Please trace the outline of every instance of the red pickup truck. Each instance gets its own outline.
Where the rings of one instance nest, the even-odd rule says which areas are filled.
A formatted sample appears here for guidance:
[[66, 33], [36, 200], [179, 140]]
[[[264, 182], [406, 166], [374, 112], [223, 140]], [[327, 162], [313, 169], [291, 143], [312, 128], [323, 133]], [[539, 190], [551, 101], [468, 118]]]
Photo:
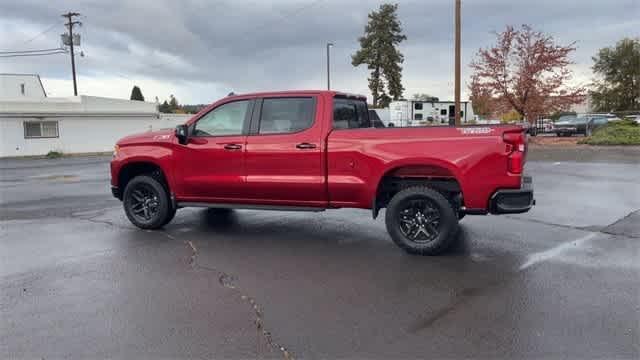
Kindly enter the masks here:
[[111, 165], [112, 194], [122, 201], [126, 215], [133, 224], [144, 229], [158, 229], [171, 221], [178, 209], [184, 207], [239, 208], [314, 211], [339, 208], [370, 209], [375, 220], [381, 208], [386, 208], [385, 220], [387, 229], [394, 242], [409, 253], [428, 255], [439, 254], [451, 245], [460, 219], [467, 214], [498, 214], [527, 212], [534, 203], [531, 178], [523, 175], [527, 140], [522, 128], [515, 126], [494, 126], [383, 128], [371, 126], [365, 97], [330, 91], [286, 91], [229, 96], [214, 103], [177, 128], [129, 136], [118, 141]]

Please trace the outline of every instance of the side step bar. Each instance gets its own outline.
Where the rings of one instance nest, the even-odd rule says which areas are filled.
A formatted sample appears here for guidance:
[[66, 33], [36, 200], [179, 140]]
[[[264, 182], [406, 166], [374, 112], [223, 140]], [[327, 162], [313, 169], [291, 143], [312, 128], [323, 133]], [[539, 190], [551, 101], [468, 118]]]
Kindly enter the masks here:
[[324, 208], [297, 206], [268, 205], [237, 204], [221, 203], [211, 203], [189, 202], [178, 202], [177, 204], [178, 208], [183, 207], [196, 207], [217, 208], [236, 209], [259, 210], [289, 211], [298, 211], [321, 212], [327, 210]]

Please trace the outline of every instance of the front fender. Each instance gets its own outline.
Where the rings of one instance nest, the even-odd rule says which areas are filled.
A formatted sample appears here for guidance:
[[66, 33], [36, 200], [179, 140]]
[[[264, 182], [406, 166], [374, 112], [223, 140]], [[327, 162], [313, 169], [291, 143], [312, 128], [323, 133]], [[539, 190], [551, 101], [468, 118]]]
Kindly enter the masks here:
[[167, 181], [170, 188], [174, 189], [175, 182], [174, 165], [174, 152], [171, 146], [147, 145], [129, 145], [125, 146], [121, 146], [117, 154], [111, 162], [111, 174], [112, 178], [111, 182], [113, 186], [118, 186], [118, 177], [121, 169], [129, 165], [136, 163], [145, 163], [155, 165], [161, 169]]

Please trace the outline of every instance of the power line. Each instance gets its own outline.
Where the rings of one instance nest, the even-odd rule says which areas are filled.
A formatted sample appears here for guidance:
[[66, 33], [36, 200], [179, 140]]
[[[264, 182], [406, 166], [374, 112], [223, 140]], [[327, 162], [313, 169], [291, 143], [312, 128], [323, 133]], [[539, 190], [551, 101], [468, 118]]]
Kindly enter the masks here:
[[31, 53], [44, 52], [58, 50], [64, 50], [61, 48], [50, 48], [48, 49], [30, 50], [10, 51], [0, 51], [0, 54], [16, 54]]
[[[40, 32], [36, 35], [21, 43], [20, 44], [20, 45], [24, 45], [30, 43], [39, 37], [49, 32], [55, 28], [58, 24], [59, 23], [53, 23], [52, 25]], [[6, 51], [0, 51], [1, 52], [8, 52]], [[14, 43], [17, 45], [18, 45], [18, 43]]]
[[59, 50], [59, 51], [50, 52], [42, 53], [36, 53], [20, 54], [0, 55], [0, 58], [5, 58], [20, 57], [39, 56], [51, 55], [60, 54], [64, 54], [67, 52], [63, 50]]
[[39, 33], [33, 37], [27, 40], [23, 43], [23, 45], [29, 43], [33, 41], [37, 38], [47, 33], [52, 30], [57, 26], [58, 26], [58, 23], [55, 23], [51, 25], [51, 26], [44, 30]]

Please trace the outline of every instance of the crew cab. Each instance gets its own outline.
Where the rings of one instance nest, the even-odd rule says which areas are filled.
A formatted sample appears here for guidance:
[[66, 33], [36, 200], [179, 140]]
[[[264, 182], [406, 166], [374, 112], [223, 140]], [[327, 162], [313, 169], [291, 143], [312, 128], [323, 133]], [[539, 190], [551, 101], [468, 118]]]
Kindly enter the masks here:
[[340, 208], [368, 209], [375, 220], [381, 209], [385, 209], [386, 227], [393, 241], [409, 253], [427, 255], [441, 254], [454, 241], [459, 219], [467, 215], [518, 213], [527, 212], [534, 204], [531, 178], [523, 174], [527, 149], [527, 138], [520, 126], [410, 127], [374, 127], [370, 119], [365, 97], [332, 91], [286, 91], [228, 96], [207, 107], [177, 128], [128, 136], [117, 142], [111, 166], [112, 194], [122, 201], [126, 215], [133, 224], [144, 229], [158, 229], [170, 222], [180, 207], [240, 208], [305, 211], [321, 211]]

